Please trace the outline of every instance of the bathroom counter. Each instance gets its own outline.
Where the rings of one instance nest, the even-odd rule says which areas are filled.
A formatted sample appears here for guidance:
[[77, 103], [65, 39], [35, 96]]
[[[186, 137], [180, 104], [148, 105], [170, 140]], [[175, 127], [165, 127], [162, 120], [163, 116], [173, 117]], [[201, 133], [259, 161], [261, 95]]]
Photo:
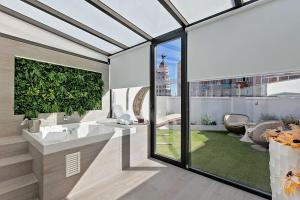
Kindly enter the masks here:
[[39, 133], [32, 133], [27, 130], [23, 130], [23, 136], [36, 148], [44, 155], [46, 155], [65, 150], [87, 145], [94, 143], [108, 140], [119, 137], [136, 133], [136, 126], [120, 125], [109, 121], [107, 122], [88, 122], [68, 124], [42, 127]]

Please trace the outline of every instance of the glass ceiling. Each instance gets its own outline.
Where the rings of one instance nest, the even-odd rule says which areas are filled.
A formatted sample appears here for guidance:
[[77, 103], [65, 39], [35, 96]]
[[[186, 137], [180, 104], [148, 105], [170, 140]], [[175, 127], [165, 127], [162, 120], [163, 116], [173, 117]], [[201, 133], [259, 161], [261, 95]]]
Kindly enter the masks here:
[[69, 0], [39, 0], [39, 1], [72, 18], [102, 33], [118, 41], [127, 46], [132, 46], [140, 43], [146, 41], [142, 37], [133, 32], [129, 29], [113, 19], [90, 4], [83, 0], [73, 0], [71, 5]]
[[158, 0], [99, 0], [117, 12], [137, 26], [153, 37], [156, 37], [181, 27], [180, 25], [168, 12], [159, 2]]
[[[186, 23], [179, 22], [184, 19], [190, 24], [235, 7], [235, 0], [0, 0], [0, 4], [6, 7], [56, 30], [68, 36], [70, 40], [75, 39], [87, 47], [93, 50], [98, 49], [105, 52], [110, 55], [136, 45], [174, 30], [186, 27]], [[72, 20], [81, 24], [74, 26], [71, 21], [59, 19], [57, 13], [47, 14], [49, 7], [68, 17]], [[42, 3], [48, 7], [42, 9], [29, 4]], [[107, 7], [113, 10], [116, 14], [107, 11]], [[248, 3], [252, 0], [243, 0]]]
[[23, 2], [19, 0], [0, 0], [1, 4], [22, 14], [33, 19], [62, 32], [89, 44], [105, 51], [109, 53], [114, 53], [121, 50], [123, 50], [114, 45], [96, 37], [96, 36], [90, 34], [63, 21], [50, 15]]
[[202, 19], [206, 18], [215, 14], [231, 8], [235, 6], [233, 0], [171, 0], [172, 3], [185, 18], [189, 23], [192, 23]]

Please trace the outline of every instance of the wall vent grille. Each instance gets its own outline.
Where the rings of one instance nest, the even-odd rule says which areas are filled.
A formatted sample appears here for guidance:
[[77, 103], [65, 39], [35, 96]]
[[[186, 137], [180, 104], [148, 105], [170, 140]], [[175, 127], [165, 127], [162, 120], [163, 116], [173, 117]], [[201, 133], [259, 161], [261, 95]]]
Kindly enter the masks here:
[[76, 152], [76, 153], [69, 154], [65, 156], [66, 162], [66, 177], [69, 177], [80, 173], [80, 152]]

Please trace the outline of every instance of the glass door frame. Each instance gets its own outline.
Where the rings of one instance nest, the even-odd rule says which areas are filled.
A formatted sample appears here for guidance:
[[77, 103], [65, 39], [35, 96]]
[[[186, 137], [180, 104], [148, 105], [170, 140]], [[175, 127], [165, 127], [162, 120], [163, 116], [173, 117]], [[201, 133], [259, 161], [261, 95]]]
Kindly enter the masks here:
[[[189, 96], [187, 78], [186, 52], [187, 44], [187, 35], [184, 29], [181, 28], [161, 36], [152, 40], [152, 44], [150, 50], [150, 149], [151, 157], [164, 161], [183, 168], [188, 168], [187, 164], [189, 159], [188, 160], [189, 148], [189, 106]], [[155, 48], [160, 44], [179, 38], [181, 39], [181, 157], [180, 161], [174, 160], [170, 158], [159, 155], [155, 153], [156, 145], [156, 99], [155, 76]]]

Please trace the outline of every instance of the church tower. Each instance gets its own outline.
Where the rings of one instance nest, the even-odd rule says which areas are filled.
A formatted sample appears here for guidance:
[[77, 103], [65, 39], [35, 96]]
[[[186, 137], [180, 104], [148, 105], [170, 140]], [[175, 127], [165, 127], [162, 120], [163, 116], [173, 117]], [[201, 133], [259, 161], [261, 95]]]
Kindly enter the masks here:
[[162, 56], [161, 54], [162, 60], [156, 70], [156, 78], [155, 76], [156, 82], [156, 95], [159, 96], [171, 96], [171, 86], [169, 72], [169, 68], [165, 61], [166, 55], [162, 54]]

